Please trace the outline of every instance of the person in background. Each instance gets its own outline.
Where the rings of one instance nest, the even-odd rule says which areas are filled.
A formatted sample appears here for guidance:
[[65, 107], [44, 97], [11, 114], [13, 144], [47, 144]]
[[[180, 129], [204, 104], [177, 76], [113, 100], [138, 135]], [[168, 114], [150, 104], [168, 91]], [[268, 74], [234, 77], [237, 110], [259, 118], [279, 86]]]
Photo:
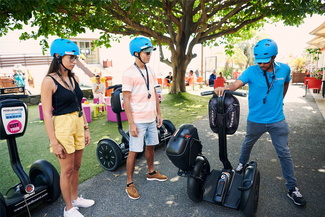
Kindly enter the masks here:
[[94, 83], [93, 84], [92, 88], [94, 100], [96, 98], [98, 98], [98, 102], [99, 104], [103, 104], [104, 102], [104, 97], [105, 87], [103, 83], [102, 84], [100, 75], [96, 75], [95, 78], [96, 79]]
[[15, 81], [15, 85], [18, 87], [25, 87], [25, 83], [23, 73], [21, 64], [16, 64], [13, 69], [14, 75], [13, 73], [13, 77]]
[[45, 128], [50, 142], [50, 150], [57, 158], [59, 162], [61, 171], [60, 176], [60, 187], [65, 205], [63, 213], [63, 217], [82, 217], [83, 215], [78, 211], [78, 207], [91, 207], [96, 201], [82, 198], [82, 196], [78, 197], [79, 169], [81, 165], [83, 152], [84, 148], [90, 144], [91, 139], [89, 131], [89, 127], [85, 116], [82, 111], [81, 102], [83, 95], [79, 85], [79, 79], [72, 71], [77, 62], [79, 51], [78, 45], [69, 40], [60, 38], [53, 41], [50, 47], [50, 52], [53, 58], [47, 74], [43, 80], [41, 87], [41, 99], [44, 117]]
[[278, 50], [277, 44], [271, 39], [263, 39], [256, 44], [254, 48], [255, 61], [256, 65], [251, 66], [244, 71], [234, 83], [224, 87], [217, 87], [214, 91], [218, 96], [222, 96], [225, 90], [234, 91], [248, 83], [249, 89], [248, 103], [249, 111], [247, 120], [246, 135], [241, 148], [241, 152], [238, 165], [235, 171], [241, 173], [245, 165], [249, 160], [252, 148], [257, 141], [264, 133], [268, 132], [271, 138], [274, 147], [279, 158], [283, 176], [286, 180], [286, 186], [288, 190], [287, 195], [296, 205], [305, 206], [306, 202], [302, 195], [297, 187], [297, 181], [294, 172], [294, 168], [292, 159], [288, 145], [288, 136], [290, 131], [283, 111], [283, 100], [287, 92], [291, 78], [290, 73], [290, 67], [286, 64], [275, 61]]
[[169, 72], [168, 76], [166, 76], [167, 80], [168, 83], [172, 83], [173, 75], [172, 77], [172, 72]]
[[219, 76], [215, 79], [219, 80], [223, 80], [224, 83], [227, 82], [226, 78], [224, 77], [222, 72], [219, 72]]
[[217, 71], [213, 70], [209, 77], [209, 86], [212, 87], [214, 86], [214, 81], [216, 78], [216, 72]]
[[194, 80], [194, 74], [193, 70], [190, 70], [189, 74], [186, 80], [186, 85], [188, 86], [191, 78], [192, 79]]
[[159, 101], [155, 87], [158, 85], [156, 75], [149, 66], [145, 65], [150, 62], [151, 52], [156, 49], [153, 47], [151, 41], [144, 37], [137, 37], [130, 41], [129, 47], [131, 55], [135, 57], [135, 62], [128, 68], [124, 72], [122, 78], [122, 90], [124, 101], [124, 107], [128, 119], [130, 136], [129, 143], [129, 152], [126, 163], [127, 173], [126, 192], [129, 198], [134, 199], [139, 199], [140, 196], [134, 184], [133, 179], [134, 170], [137, 153], [142, 152], [145, 144], [145, 155], [147, 163], [148, 171], [146, 176], [147, 180], [167, 181], [168, 177], [159, 173], [154, 167], [154, 147], [159, 144], [157, 128], [162, 126], [162, 118]]

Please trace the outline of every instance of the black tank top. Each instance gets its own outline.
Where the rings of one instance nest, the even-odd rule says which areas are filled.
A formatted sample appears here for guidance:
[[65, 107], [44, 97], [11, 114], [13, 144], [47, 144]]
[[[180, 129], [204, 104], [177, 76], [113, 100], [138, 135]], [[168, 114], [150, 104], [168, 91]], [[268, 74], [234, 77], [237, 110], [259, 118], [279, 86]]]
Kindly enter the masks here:
[[[52, 96], [52, 102], [53, 110], [52, 112], [54, 116], [67, 114], [72, 112], [79, 111], [79, 108], [83, 108], [81, 106], [81, 101], [83, 97], [83, 93], [80, 88], [74, 77], [72, 77], [74, 81], [75, 85], [75, 87], [74, 91], [76, 95], [79, 106], [78, 106], [76, 102], [74, 93], [61, 85], [57, 80], [52, 77], [53, 76], [47, 75], [51, 77], [57, 86], [56, 90]], [[71, 78], [69, 78], [70, 80], [70, 84], [71, 82]]]

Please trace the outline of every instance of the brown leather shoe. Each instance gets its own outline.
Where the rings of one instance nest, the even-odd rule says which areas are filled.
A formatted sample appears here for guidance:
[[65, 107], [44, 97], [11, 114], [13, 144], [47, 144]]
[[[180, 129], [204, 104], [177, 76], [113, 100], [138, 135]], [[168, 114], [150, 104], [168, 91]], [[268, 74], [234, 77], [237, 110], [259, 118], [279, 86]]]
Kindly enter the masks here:
[[140, 196], [137, 190], [136, 189], [134, 184], [132, 183], [130, 184], [128, 184], [126, 188], [126, 193], [127, 193], [129, 198], [134, 199], [139, 199], [140, 197]]

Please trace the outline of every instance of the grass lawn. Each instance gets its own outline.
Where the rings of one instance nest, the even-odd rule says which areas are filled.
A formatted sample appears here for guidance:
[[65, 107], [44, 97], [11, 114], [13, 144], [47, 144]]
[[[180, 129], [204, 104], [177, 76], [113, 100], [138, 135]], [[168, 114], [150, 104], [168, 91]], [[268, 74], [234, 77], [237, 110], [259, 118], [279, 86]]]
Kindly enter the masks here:
[[[46, 159], [56, 167], [59, 172], [59, 165], [55, 156], [49, 152], [49, 141], [44, 126], [44, 122], [39, 119], [38, 106], [28, 106], [28, 124], [25, 135], [16, 139], [20, 158], [23, 167], [28, 174], [31, 164], [38, 159]], [[204, 116], [208, 113], [208, 102], [211, 97], [203, 97], [186, 93], [182, 93], [174, 95], [168, 94], [163, 95], [163, 100], [161, 104], [161, 107], [163, 118], [172, 121], [177, 129], [182, 123], [191, 123]], [[80, 171], [80, 183], [94, 176], [103, 171], [103, 170], [97, 161], [96, 153], [96, 149], [98, 141], [103, 138], [111, 138], [119, 144], [121, 137], [118, 132], [116, 123], [107, 121], [106, 115], [103, 114], [93, 120], [89, 125], [92, 138], [92, 142], [89, 146], [85, 148], [82, 165]], [[0, 143], [0, 184], [0, 191], [4, 196], [8, 189], [20, 182], [16, 175], [11, 168], [7, 145], [7, 141], [3, 140]], [[125, 131], [129, 128], [126, 120], [123, 124]]]

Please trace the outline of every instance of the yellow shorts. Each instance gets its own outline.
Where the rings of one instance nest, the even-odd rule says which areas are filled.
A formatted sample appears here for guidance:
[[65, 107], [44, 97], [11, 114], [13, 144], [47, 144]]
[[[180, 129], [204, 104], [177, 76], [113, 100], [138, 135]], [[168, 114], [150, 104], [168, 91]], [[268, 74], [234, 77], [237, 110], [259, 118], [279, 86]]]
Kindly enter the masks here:
[[[76, 150], [80, 150], [84, 149], [85, 145], [84, 126], [84, 122], [83, 117], [79, 117], [78, 112], [74, 112], [68, 114], [56, 116], [53, 117], [53, 122], [55, 134], [55, 136], [58, 141], [65, 149], [68, 154], [74, 153]], [[52, 148], [50, 148], [51, 153], [52, 152]]]

